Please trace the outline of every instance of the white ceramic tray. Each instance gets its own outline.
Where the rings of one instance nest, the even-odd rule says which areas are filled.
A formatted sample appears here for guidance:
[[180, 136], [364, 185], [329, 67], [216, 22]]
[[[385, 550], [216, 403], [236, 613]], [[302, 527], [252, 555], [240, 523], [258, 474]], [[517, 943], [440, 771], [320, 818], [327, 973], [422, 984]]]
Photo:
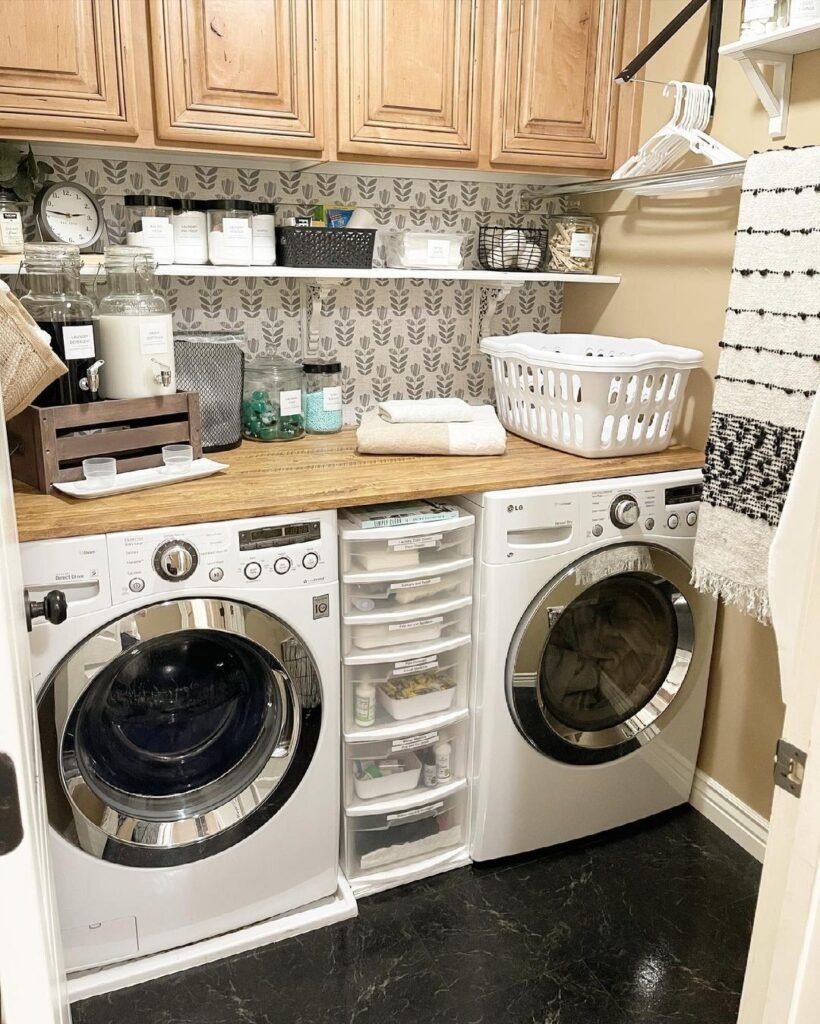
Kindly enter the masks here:
[[164, 466], [118, 474], [112, 486], [101, 488], [90, 484], [85, 480], [54, 484], [55, 489], [78, 499], [92, 499], [141, 490], [207, 477], [228, 468], [227, 464], [220, 463], [208, 458], [200, 458], [192, 462], [189, 470], [182, 472], [171, 472]]

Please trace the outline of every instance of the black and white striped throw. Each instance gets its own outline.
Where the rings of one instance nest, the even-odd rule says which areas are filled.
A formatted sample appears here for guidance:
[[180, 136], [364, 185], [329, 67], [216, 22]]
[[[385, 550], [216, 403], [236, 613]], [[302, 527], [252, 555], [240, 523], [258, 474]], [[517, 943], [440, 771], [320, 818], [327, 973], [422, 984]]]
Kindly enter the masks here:
[[820, 147], [771, 151], [750, 157], [744, 175], [728, 307], [715, 385], [714, 406], [706, 450], [703, 501], [694, 555], [693, 584], [702, 591], [720, 597], [765, 622], [770, 619], [767, 581], [769, 548], [783, 508], [811, 406], [820, 384]]

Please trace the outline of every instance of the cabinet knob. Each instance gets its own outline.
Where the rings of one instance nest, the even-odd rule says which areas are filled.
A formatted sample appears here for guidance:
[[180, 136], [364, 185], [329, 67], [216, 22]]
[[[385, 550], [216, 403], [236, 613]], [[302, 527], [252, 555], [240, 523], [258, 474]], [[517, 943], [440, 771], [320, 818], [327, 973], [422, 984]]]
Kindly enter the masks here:
[[24, 597], [27, 629], [30, 633], [32, 629], [32, 623], [35, 619], [43, 618], [52, 625], [62, 624], [67, 619], [67, 602], [64, 592], [57, 590], [52, 590], [45, 594], [42, 601], [30, 601], [28, 590], [24, 590]]

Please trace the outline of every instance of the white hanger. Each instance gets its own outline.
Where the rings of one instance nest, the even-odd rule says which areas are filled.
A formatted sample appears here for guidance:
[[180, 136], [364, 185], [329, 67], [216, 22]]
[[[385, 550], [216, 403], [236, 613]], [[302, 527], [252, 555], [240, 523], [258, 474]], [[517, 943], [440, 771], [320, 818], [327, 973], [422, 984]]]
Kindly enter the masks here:
[[707, 134], [703, 130], [710, 120], [713, 93], [709, 86], [686, 82], [673, 81], [664, 85], [664, 96], [674, 90], [675, 100], [672, 118], [642, 145], [636, 154], [631, 157], [612, 174], [612, 179], [619, 179], [657, 174], [671, 167], [689, 151], [705, 157], [712, 165], [741, 161], [742, 157]]

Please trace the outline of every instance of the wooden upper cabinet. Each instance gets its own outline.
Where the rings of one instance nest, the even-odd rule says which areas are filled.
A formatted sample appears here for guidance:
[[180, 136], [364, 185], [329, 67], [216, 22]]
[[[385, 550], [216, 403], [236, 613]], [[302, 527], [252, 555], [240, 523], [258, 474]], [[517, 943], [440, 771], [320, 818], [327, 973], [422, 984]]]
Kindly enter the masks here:
[[636, 41], [638, 17], [634, 9], [627, 14], [627, 0], [495, 0], [495, 43], [490, 150], [492, 164], [537, 168], [564, 167], [610, 169], [614, 166], [616, 132], [619, 119], [619, 104], [632, 102], [631, 91], [614, 84], [625, 40]]
[[8, 129], [64, 134], [137, 136], [136, 100], [132, 63], [130, 20], [130, 0], [1, 0], [0, 5], [0, 118]]
[[159, 140], [251, 147], [257, 150], [295, 150], [320, 153], [324, 148], [323, 69], [319, 58], [323, 13], [329, 0], [149, 0], [151, 37], [153, 42], [156, 131]]
[[340, 154], [411, 160], [475, 162], [478, 156], [478, 103], [477, 103], [480, 0], [337, 0], [338, 148]]

